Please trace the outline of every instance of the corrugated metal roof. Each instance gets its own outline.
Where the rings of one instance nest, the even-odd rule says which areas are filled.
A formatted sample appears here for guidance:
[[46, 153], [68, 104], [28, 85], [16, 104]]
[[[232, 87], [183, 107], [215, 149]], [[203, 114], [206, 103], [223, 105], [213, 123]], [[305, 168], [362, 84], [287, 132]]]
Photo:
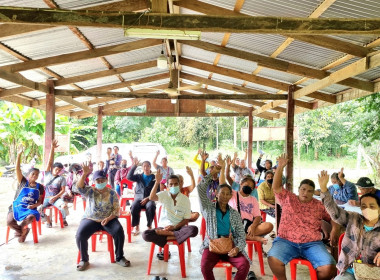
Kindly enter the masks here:
[[357, 76], [355, 77], [372, 81], [380, 77], [380, 67], [376, 67]]
[[354, 57], [341, 64], [335, 67], [330, 69], [331, 70], [327, 70], [330, 72], [334, 72], [347, 66], [353, 63], [354, 62], [359, 61], [357, 60], [362, 59], [358, 57]]
[[286, 1], [282, 0], [248, 0], [250, 1], [245, 1], [240, 12], [246, 14], [254, 16], [294, 17], [308, 17], [319, 5], [321, 1], [319, 0], [290, 0]]
[[292, 84], [303, 78], [303, 77], [288, 73], [275, 70], [267, 68], [263, 68], [257, 75], [262, 77], [269, 78], [274, 80], [279, 81], [290, 83]]
[[250, 104], [249, 104], [239, 101], [231, 100], [227, 101], [230, 103], [239, 105], [247, 107], [254, 107]]
[[183, 64], [181, 71], [181, 72], [198, 76], [204, 78], [208, 78], [209, 74], [209, 72], [204, 70], [191, 67], [184, 65]]
[[21, 7], [40, 8], [48, 8], [47, 4], [42, 0], [24, 0], [20, 1], [10, 0], [0, 0], [0, 6], [8, 6]]
[[228, 42], [227, 47], [233, 48], [259, 54], [271, 55], [287, 38], [281, 35], [271, 34], [259, 34], [237, 33], [232, 33]]
[[341, 57], [343, 53], [333, 50], [321, 47], [301, 41], [295, 40], [278, 56], [278, 58], [291, 62], [309, 66], [317, 68], [321, 68], [331, 62]]
[[74, 62], [49, 66], [49, 69], [62, 76], [66, 78], [95, 72], [106, 70], [108, 69], [105, 65], [100, 58], [96, 58], [92, 59], [84, 60]]
[[213, 60], [214, 61], [217, 54], [212, 52], [201, 49], [187, 45], [183, 44], [182, 47], [182, 57], [188, 58], [194, 60], [206, 63], [213, 64]]
[[26, 92], [21, 95], [24, 96], [31, 98], [40, 99], [44, 99], [46, 96], [46, 94], [42, 92], [38, 91], [29, 91], [31, 92]]
[[[0, 67], [6, 65], [14, 64], [20, 62], [22, 61], [20, 60], [8, 53], [2, 50], [0, 50]], [[1, 29], [1, 24], [0, 27]]]
[[216, 91], [227, 94], [233, 94], [234, 92], [235, 91], [228, 90], [220, 87], [216, 87], [214, 86], [208, 85], [207, 89], [208, 87], [208, 89]]
[[257, 84], [256, 84], [249, 82], [246, 84], [247, 89], [248, 88], [255, 89], [263, 91], [270, 93], [274, 93], [273, 94], [277, 92], [279, 90], [277, 89], [276, 89], [269, 87]]
[[108, 77], [104, 77], [86, 81], [77, 83], [76, 84], [80, 87], [86, 90], [87, 89], [89, 89], [104, 86], [113, 84], [120, 83], [120, 80], [115, 76], [106, 76]]
[[201, 35], [201, 41], [203, 41], [211, 43], [218, 45], [220, 45], [221, 44], [223, 39], [225, 35], [225, 33], [216, 33], [206, 32], [202, 32]]
[[[334, 84], [328, 87], [322, 88], [324, 89], [319, 90], [320, 92], [334, 94], [344, 90], [348, 89], [348, 87], [342, 85]], [[303, 87], [314, 83], [320, 81], [316, 79], [308, 79], [299, 86], [301, 86]]]
[[257, 67], [257, 63], [246, 60], [241, 59], [232, 57], [231, 56], [221, 55], [220, 59], [218, 63], [218, 66], [233, 69], [242, 72], [249, 73], [249, 74], [253, 72]]
[[23, 34], [13, 38], [6, 39], [2, 42], [6, 45], [26, 56], [34, 60], [54, 56], [82, 51], [87, 49], [77, 36], [75, 36], [71, 30], [66, 27], [56, 27], [58, 28], [43, 29], [38, 32]]
[[169, 81], [169, 78], [165, 79], [162, 79], [146, 83], [141, 84], [134, 86], [132, 86], [132, 89], [135, 90], [139, 89], [146, 88], [156, 87], [162, 85], [168, 85]]
[[380, 6], [378, 0], [337, 0], [323, 13], [321, 17], [326, 17], [349, 18], [371, 18], [369, 17], [375, 18], [379, 17], [380, 11]]
[[201, 15], [204, 13], [197, 12], [186, 8], [180, 7], [180, 14], [196, 14]]
[[157, 58], [161, 53], [161, 46], [157, 45], [158, 46], [154, 46], [136, 50], [131, 51], [112, 55], [106, 56], [106, 58], [111, 65], [116, 68], [134, 64], [150, 61], [157, 59]]
[[235, 85], [239, 85], [239, 86], [243, 84], [244, 82], [244, 80], [233, 78], [228, 76], [222, 75], [215, 73], [212, 76], [212, 80], [223, 82]]
[[124, 34], [124, 30], [120, 28], [104, 28], [84, 27], [80, 27], [79, 29], [82, 33], [92, 44], [96, 48], [126, 43], [141, 40], [141, 38], [125, 37]]
[[20, 72], [24, 77], [32, 81], [42, 83], [46, 82], [47, 78], [48, 79], [52, 77], [39, 69], [34, 69], [36, 70], [29, 70]]
[[0, 78], [0, 88], [5, 89], [7, 89], [19, 87], [19, 85], [8, 81]]
[[235, 5], [236, 1], [237, 0], [201, 0], [198, 2], [202, 2], [210, 4], [216, 6], [231, 10], [234, 10]]
[[131, 72], [125, 73], [121, 75], [126, 81], [131, 80], [147, 77], [151, 76], [165, 73], [169, 73], [169, 70], [165, 69], [160, 69], [156, 67], [150, 67], [152, 68], [148, 68]]
[[58, 6], [61, 9], [82, 9], [87, 8], [93, 6], [108, 4], [114, 2], [118, 2], [121, 0], [102, 0], [104, 1], [98, 0], [75, 0], [77, 1], [71, 0], [54, 0], [54, 1]]
[[93, 97], [85, 96], [80, 96], [82, 97], [77, 97], [75, 100], [79, 102], [85, 102], [93, 99]]
[[370, 35], [372, 34], [366, 35], [361, 35], [355, 34], [357, 35], [328, 35], [328, 36], [339, 40], [348, 42], [354, 44], [362, 46], [364, 46], [369, 43], [375, 40], [380, 37], [377, 35]]

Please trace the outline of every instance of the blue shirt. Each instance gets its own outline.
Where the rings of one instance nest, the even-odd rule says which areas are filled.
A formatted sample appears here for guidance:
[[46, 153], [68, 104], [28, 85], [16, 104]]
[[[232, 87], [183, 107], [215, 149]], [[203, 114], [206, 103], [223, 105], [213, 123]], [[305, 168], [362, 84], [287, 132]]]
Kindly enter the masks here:
[[346, 182], [340, 189], [336, 191], [334, 187], [332, 186], [329, 187], [329, 191], [330, 193], [334, 199], [334, 200], [338, 200], [343, 202], [347, 204], [348, 200], [353, 200], [358, 201], [358, 196], [356, 186], [352, 182], [346, 181]]
[[227, 207], [227, 212], [223, 215], [222, 211], [220, 210], [218, 206], [216, 208], [217, 226], [217, 235], [220, 236], [228, 236], [230, 233], [230, 212], [228, 206]]
[[144, 180], [144, 185], [147, 186], [148, 186], [151, 181], [152, 181], [153, 177], [152, 175], [145, 175], [143, 172], [142, 176], [143, 182]]
[[380, 200], [380, 190], [376, 190], [375, 194]]
[[[240, 189], [240, 185], [238, 183], [234, 182], [233, 182], [231, 186], [232, 189], [238, 192]], [[254, 188], [250, 195], [256, 198], [257, 200], [258, 201], [259, 201], [257, 189], [255, 188]]]

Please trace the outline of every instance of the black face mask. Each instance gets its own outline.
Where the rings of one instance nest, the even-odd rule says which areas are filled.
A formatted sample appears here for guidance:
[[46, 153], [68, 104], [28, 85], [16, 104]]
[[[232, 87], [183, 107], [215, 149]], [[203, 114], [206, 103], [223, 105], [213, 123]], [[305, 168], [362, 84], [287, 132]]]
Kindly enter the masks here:
[[270, 184], [274, 183], [273, 182], [273, 179], [269, 179], [266, 181]]
[[248, 195], [251, 194], [252, 190], [252, 188], [248, 186], [245, 186], [242, 188], [243, 192], [244, 193]]
[[122, 168], [126, 168], [127, 166], [128, 165], [124, 164], [120, 166], [122, 166]]

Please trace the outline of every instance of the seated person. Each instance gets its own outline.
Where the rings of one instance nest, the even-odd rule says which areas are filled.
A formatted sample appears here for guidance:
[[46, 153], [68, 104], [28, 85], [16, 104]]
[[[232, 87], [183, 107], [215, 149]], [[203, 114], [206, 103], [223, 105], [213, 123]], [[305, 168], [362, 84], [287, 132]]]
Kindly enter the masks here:
[[43, 211], [46, 207], [53, 205], [59, 209], [62, 214], [63, 222], [64, 226], [68, 226], [66, 218], [68, 211], [67, 205], [61, 197], [65, 191], [66, 181], [65, 177], [59, 175], [63, 168], [63, 165], [57, 161], [53, 166], [54, 153], [54, 149], [58, 147], [58, 143], [57, 140], [53, 140], [51, 147], [49, 159], [46, 170], [44, 175], [45, 191], [45, 196], [43, 204], [40, 208], [41, 216], [47, 222], [46, 226], [49, 228], [53, 227], [49, 216], [44, 214]]
[[259, 201], [260, 205], [260, 210], [266, 213], [272, 217], [275, 217], [275, 196], [272, 187], [273, 182], [274, 172], [270, 170], [269, 170], [265, 172], [265, 181], [260, 184], [258, 188]]
[[155, 202], [150, 200], [149, 197], [151, 191], [155, 183], [155, 175], [151, 171], [151, 165], [149, 161], [144, 161], [142, 164], [143, 174], [134, 174], [139, 162], [138, 158], [134, 158], [132, 166], [127, 176], [127, 179], [136, 183], [134, 200], [131, 207], [132, 223], [132, 227], [134, 227], [133, 233], [135, 236], [139, 234], [140, 214], [142, 208], [146, 210], [147, 225], [148, 229], [151, 229], [155, 214], [156, 208]]
[[[219, 185], [219, 172], [215, 172], [217, 173], [212, 173], [212, 179], [210, 183], [207, 188], [207, 195], [211, 202], [216, 202], [216, 191]], [[203, 177], [207, 175], [207, 173], [205, 169], [204, 169], [206, 161], [209, 155], [209, 154], [204, 151], [203, 151], [201, 155], [202, 159], [201, 166], [201, 173]], [[217, 167], [216, 161], [212, 160], [209, 165], [208, 169], [210, 174], [213, 169]]]
[[[226, 178], [228, 183], [230, 184], [232, 189], [236, 191], [239, 191], [240, 189], [240, 185], [241, 183], [242, 184], [246, 181], [254, 181], [253, 177], [252, 177], [249, 175], [243, 176], [241, 179], [240, 184], [238, 183], [234, 181], [230, 175], [230, 167], [232, 163], [231, 158], [231, 157], [227, 155], [226, 158], [226, 165], [227, 163], [226, 172]], [[258, 198], [258, 194], [256, 188], [257, 187], [254, 187], [250, 195], [256, 198], [256, 201]], [[256, 184], [255, 182], [254, 186]]]
[[[356, 184], [356, 185], [359, 189], [362, 195], [368, 194], [369, 193], [373, 194], [379, 198], [380, 200], [380, 190], [375, 188], [374, 185], [370, 179], [371, 178], [365, 177], [361, 177]], [[349, 204], [353, 206], [359, 206], [360, 208], [360, 201], [350, 200], [349, 199]]]
[[[346, 180], [345, 181], [345, 176], [343, 172], [343, 167], [339, 173], [333, 173], [331, 176], [331, 181], [333, 185], [332, 185], [328, 188], [330, 193], [338, 204], [344, 204], [348, 202], [350, 200], [358, 201], [358, 196], [356, 187], [353, 183]], [[315, 192], [316, 196], [320, 194], [320, 190], [316, 190]]]
[[[123, 187], [120, 184], [122, 180], [127, 178], [127, 175], [132, 166], [127, 167], [127, 161], [126, 159], [122, 159], [121, 164], [121, 168], [117, 170], [115, 174], [114, 181], [116, 184], [116, 190], [119, 196], [121, 195], [121, 191]], [[132, 153], [132, 152], [133, 151], [129, 151], [129, 155], [132, 163], [133, 160]], [[129, 200], [127, 200], [127, 205], [129, 205]]]
[[[194, 190], [195, 186], [195, 180], [192, 169], [190, 167], [186, 166], [186, 171], [189, 175], [191, 178], [191, 185], [186, 187], [182, 186], [184, 185], [184, 179], [182, 175], [178, 174], [179, 180], [180, 192], [188, 197], [189, 197], [190, 193]], [[191, 212], [191, 216], [189, 220], [189, 222], [195, 222], [199, 217], [199, 213], [197, 212]]]
[[[7, 224], [11, 229], [15, 230], [15, 235], [20, 243], [24, 242], [30, 230], [27, 226], [35, 220], [39, 221], [40, 215], [38, 211], [36, 210], [38, 206], [42, 204], [44, 195], [44, 186], [36, 182], [39, 174], [39, 169], [33, 167], [29, 170], [27, 178], [23, 176], [20, 165], [21, 158], [23, 151], [22, 147], [19, 147], [16, 162], [16, 173], [18, 185], [14, 198], [14, 202], [9, 207], [9, 211], [7, 217]], [[20, 225], [17, 224], [21, 221]]]
[[328, 212], [334, 221], [346, 228], [345, 235], [342, 241], [342, 249], [339, 256], [337, 267], [340, 273], [334, 280], [356, 280], [352, 265], [356, 259], [360, 259], [365, 264], [380, 266], [380, 199], [375, 195], [371, 193], [365, 194], [360, 198], [360, 205], [362, 214], [354, 212], [346, 211], [336, 204], [327, 188], [327, 184], [329, 180], [329, 176], [326, 171], [322, 171], [319, 177], [319, 182], [321, 190], [321, 194], [322, 200]]
[[115, 163], [116, 162], [112, 159], [106, 161], [106, 169], [108, 170], [107, 173], [108, 182], [111, 187], [111, 188], [115, 190], [115, 177], [118, 170], [119, 170]]
[[259, 157], [256, 163], [256, 166], [259, 173], [258, 184], [262, 183], [265, 179], [265, 175], [266, 171], [271, 170], [273, 166], [273, 165], [272, 161], [268, 159], [264, 161], [266, 162], [265, 163], [264, 167], [262, 166], [261, 165], [261, 160], [264, 154], [261, 152]]
[[[205, 280], [214, 280], [213, 267], [221, 260], [230, 262], [233, 266], [237, 268], [237, 272], [234, 279], [237, 280], [245, 280], [249, 271], [251, 262], [245, 250], [246, 242], [246, 236], [243, 224], [239, 213], [227, 204], [232, 196], [232, 190], [230, 186], [226, 184], [219, 184], [216, 195], [217, 199], [216, 203], [211, 202], [207, 195], [207, 188], [211, 182], [213, 175], [218, 174], [221, 167], [217, 166], [211, 170], [209, 175], [205, 176], [201, 183], [197, 186], [202, 214], [206, 221], [206, 228], [207, 234], [202, 244], [200, 251], [202, 255], [201, 266], [202, 275]], [[234, 246], [226, 255], [219, 254], [210, 251], [209, 247], [210, 239], [215, 239], [230, 236], [231, 233]]]
[[[73, 203], [74, 199], [74, 196], [80, 194], [77, 192], [73, 192], [73, 188], [79, 180], [83, 173], [83, 171], [81, 165], [75, 163], [69, 166], [69, 173], [67, 177], [66, 182], [65, 192], [62, 196], [62, 198], [66, 204], [69, 203]], [[86, 178], [86, 179], [86, 184], [90, 183], [88, 178]]]
[[[162, 191], [158, 193], [159, 185], [163, 177], [160, 169], [157, 169], [155, 184], [149, 196], [150, 201], [159, 201], [162, 205], [162, 211], [159, 223], [159, 227], [155, 229], [150, 229], [143, 232], [142, 236], [145, 241], [154, 243], [161, 247], [165, 246], [168, 240], [176, 240], [179, 245], [191, 237], [195, 237], [198, 233], [198, 228], [195, 226], [189, 226], [188, 224], [191, 214], [190, 202], [189, 198], [180, 192], [179, 179], [176, 175], [170, 175], [168, 179], [168, 191]], [[163, 255], [158, 254], [159, 258], [163, 260]]]
[[239, 166], [235, 164], [237, 156], [237, 155], [236, 151], [234, 154], [234, 158], [232, 160], [231, 165], [233, 170], [235, 174], [235, 179], [234, 179], [236, 183], [239, 183], [242, 178], [248, 175], [252, 177], [253, 179], [254, 175], [253, 173], [246, 165], [247, 155], [247, 151], [245, 151], [245, 155], [243, 160], [242, 158], [239, 162]]
[[164, 190], [166, 187], [167, 179], [168, 179], [170, 175], [174, 175], [174, 170], [166, 164], [168, 163], [167, 157], [163, 157], [161, 160], [161, 163], [162, 165], [157, 164], [156, 162], [157, 158], [160, 153], [160, 150], [157, 150], [155, 157], [152, 162], [154, 167], [156, 170], [160, 170], [162, 175], [163, 175], [163, 178], [160, 183], [160, 190]]
[[81, 221], [76, 234], [76, 240], [77, 246], [80, 252], [81, 260], [77, 266], [77, 271], [83, 271], [89, 266], [88, 243], [88, 239], [96, 232], [102, 230], [107, 231], [113, 238], [115, 247], [116, 263], [124, 267], [130, 266], [130, 261], [124, 257], [123, 246], [124, 246], [125, 236], [123, 228], [118, 219], [120, 209], [117, 195], [115, 191], [106, 187], [107, 183], [106, 175], [104, 171], [95, 171], [93, 178], [95, 182], [95, 187], [91, 187], [85, 184], [86, 176], [91, 173], [89, 165], [85, 163], [83, 166], [83, 174], [75, 187], [76, 190], [87, 199], [88, 203], [82, 220]]
[[[257, 241], [266, 244], [268, 240], [262, 237], [269, 233], [273, 230], [273, 224], [266, 222], [261, 223], [261, 215], [259, 207], [259, 203], [255, 197], [250, 195], [255, 187], [255, 182], [252, 177], [248, 177], [243, 178], [240, 186], [240, 190], [236, 191], [232, 189], [232, 196], [228, 204], [233, 208], [238, 211], [241, 216], [242, 221], [244, 225], [246, 236], [247, 239]], [[223, 183], [225, 182], [224, 175], [225, 164], [225, 160], [220, 159], [221, 171], [220, 182]]]
[[278, 169], [274, 176], [274, 179], [272, 187], [276, 197], [276, 202], [282, 206], [282, 214], [278, 232], [278, 236], [274, 239], [272, 247], [268, 253], [268, 263], [273, 273], [278, 280], [282, 280], [286, 279], [285, 266], [291, 260], [297, 258], [303, 258], [309, 260], [317, 273], [317, 278], [321, 280], [330, 280], [336, 275], [335, 260], [328, 252], [321, 240], [321, 220], [331, 221], [331, 219], [322, 203], [313, 197], [315, 187], [314, 182], [308, 179], [304, 179], [300, 184], [298, 196], [283, 188], [281, 175], [288, 161], [285, 155], [281, 155], [278, 160]]

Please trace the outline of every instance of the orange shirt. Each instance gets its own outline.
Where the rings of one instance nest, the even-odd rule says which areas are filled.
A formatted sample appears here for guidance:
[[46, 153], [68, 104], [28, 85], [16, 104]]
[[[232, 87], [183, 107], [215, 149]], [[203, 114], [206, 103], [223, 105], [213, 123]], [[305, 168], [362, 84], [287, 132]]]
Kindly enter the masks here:
[[188, 197], [189, 197], [190, 191], [189, 192], [189, 187], [185, 187], [181, 189], [181, 193], [187, 196]]

